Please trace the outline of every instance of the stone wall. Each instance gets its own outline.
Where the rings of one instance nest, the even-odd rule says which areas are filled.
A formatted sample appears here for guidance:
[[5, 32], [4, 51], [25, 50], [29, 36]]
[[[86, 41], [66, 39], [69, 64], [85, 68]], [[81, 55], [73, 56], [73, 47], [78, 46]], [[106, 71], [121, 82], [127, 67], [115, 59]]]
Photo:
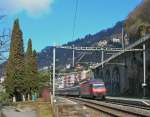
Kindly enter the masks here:
[[[144, 77], [143, 72], [143, 51], [138, 51], [132, 52], [134, 51], [127, 51], [129, 52], [124, 52], [124, 53], [112, 59], [108, 62], [104, 63], [104, 67], [102, 69], [102, 65], [99, 66], [93, 70], [94, 72], [95, 78], [98, 78], [103, 79], [106, 84], [106, 86], [108, 90], [108, 95], [119, 96], [127, 96], [142, 97], [143, 95], [143, 90], [142, 85]], [[146, 95], [147, 97], [150, 96], [149, 91], [150, 93], [150, 50], [148, 50], [150, 47], [150, 39], [147, 40], [149, 41], [144, 42], [146, 45], [146, 81], [147, 85], [146, 90]], [[135, 49], [141, 49], [143, 48], [142, 43], [135, 47]]]

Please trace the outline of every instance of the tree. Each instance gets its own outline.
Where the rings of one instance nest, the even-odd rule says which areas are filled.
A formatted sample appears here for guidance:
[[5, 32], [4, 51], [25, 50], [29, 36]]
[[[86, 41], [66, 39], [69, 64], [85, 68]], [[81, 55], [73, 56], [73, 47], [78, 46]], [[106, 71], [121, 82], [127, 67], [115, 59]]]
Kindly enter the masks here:
[[131, 39], [134, 41], [141, 36], [140, 31], [142, 30], [138, 29], [142, 27], [140, 26], [144, 27], [142, 26], [146, 27], [149, 26], [150, 28], [150, 11], [149, 13], [150, 9], [150, 0], [143, 0], [141, 4], [139, 5], [129, 14], [127, 19], [125, 23], [125, 27], [129, 37]]
[[[38, 73], [38, 83], [39, 87], [38, 85], [39, 89], [39, 92], [41, 92], [43, 88], [48, 87], [52, 88], [52, 79], [51, 81], [52, 76], [51, 78], [51, 73], [50, 72], [52, 71], [42, 71]], [[50, 86], [50, 84], [51, 84], [51, 85]]]
[[33, 52], [32, 49], [32, 40], [30, 39], [29, 38], [28, 45], [25, 58], [25, 64], [26, 80], [26, 87], [27, 91], [26, 89], [26, 94], [30, 94], [31, 96], [31, 93], [37, 91], [38, 89], [38, 85], [37, 81], [38, 83], [37, 74], [38, 70], [37, 69], [37, 57], [35, 49]]
[[6, 73], [6, 78], [5, 82], [6, 92], [8, 92], [10, 96], [16, 96], [20, 101], [20, 96], [18, 95], [24, 94], [25, 89], [24, 85], [25, 87], [24, 81], [25, 79], [24, 74], [25, 76], [24, 69], [24, 50], [23, 43], [22, 32], [19, 25], [19, 21], [17, 18], [14, 22], [11, 38], [10, 49], [9, 56], [7, 64]]
[[32, 65], [32, 75], [33, 73], [32, 79], [32, 83], [33, 81], [32, 88], [31, 86], [32, 91], [37, 91], [38, 89], [38, 71], [37, 58], [37, 54], [35, 50], [33, 50], [32, 57], [32, 61], [31, 59]]
[[25, 56], [25, 72], [26, 82], [25, 80], [26, 84], [25, 82], [26, 86], [26, 93], [25, 91], [26, 95], [28, 94], [31, 94], [31, 90], [32, 82], [31, 83], [32, 79], [32, 69], [31, 64], [32, 66], [31, 62], [32, 58], [32, 40], [30, 39], [29, 38], [27, 50]]

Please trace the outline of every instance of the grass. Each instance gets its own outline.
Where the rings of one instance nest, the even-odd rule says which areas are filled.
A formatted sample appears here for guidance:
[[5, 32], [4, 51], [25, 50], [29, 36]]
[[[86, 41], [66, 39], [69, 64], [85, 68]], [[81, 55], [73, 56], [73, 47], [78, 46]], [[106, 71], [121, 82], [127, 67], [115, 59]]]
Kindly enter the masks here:
[[51, 103], [45, 102], [43, 103], [39, 103], [38, 106], [39, 109], [38, 112], [39, 117], [52, 117], [52, 113], [51, 109], [52, 111], [50, 104]]
[[38, 115], [38, 117], [52, 117], [52, 110], [50, 102], [45, 102], [41, 99], [37, 100], [39, 101], [31, 102], [32, 101], [28, 102], [20, 102], [16, 104], [16, 107], [22, 109], [28, 107], [32, 108], [32, 109], [37, 111]]

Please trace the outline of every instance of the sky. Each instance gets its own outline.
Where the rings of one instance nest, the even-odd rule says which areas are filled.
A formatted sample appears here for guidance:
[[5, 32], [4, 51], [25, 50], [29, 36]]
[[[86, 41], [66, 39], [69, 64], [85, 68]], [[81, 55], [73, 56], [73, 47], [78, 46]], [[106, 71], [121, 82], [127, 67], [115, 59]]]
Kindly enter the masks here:
[[31, 38], [33, 43], [33, 48], [39, 52], [47, 46], [51, 46], [55, 44], [58, 45], [64, 44], [70, 41], [72, 41], [78, 38], [81, 38], [88, 34], [93, 34], [98, 32], [103, 29], [106, 29], [115, 25], [116, 22], [126, 19], [128, 15], [137, 5], [141, 3], [142, 0], [78, 0], [76, 23], [75, 27], [74, 38], [72, 38], [73, 32], [73, 24], [75, 12], [76, 0], [0, 0], [0, 15], [5, 14], [6, 16], [0, 20], [0, 36], [4, 29], [7, 32], [12, 29], [13, 21], [17, 18], [19, 18], [21, 28], [23, 32], [24, 43], [26, 49], [27, 43], [29, 38]]

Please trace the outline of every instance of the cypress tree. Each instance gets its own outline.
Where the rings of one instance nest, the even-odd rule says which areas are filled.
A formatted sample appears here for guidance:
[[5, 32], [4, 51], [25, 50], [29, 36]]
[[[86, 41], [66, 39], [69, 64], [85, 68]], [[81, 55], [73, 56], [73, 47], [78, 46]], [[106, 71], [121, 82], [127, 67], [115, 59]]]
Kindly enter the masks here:
[[26, 90], [27, 88], [26, 93], [27, 94], [31, 94], [32, 79], [32, 62], [31, 64], [32, 58], [32, 41], [30, 38], [28, 41], [27, 52], [26, 50], [25, 61], [25, 70], [26, 82], [25, 80], [26, 84]]
[[35, 75], [36, 75], [38, 71], [37, 58], [37, 54], [36, 50], [33, 50], [32, 58], [33, 60], [33, 71]]
[[34, 49], [32, 55], [32, 68], [33, 78], [32, 76], [33, 84], [35, 85], [32, 86], [33, 90], [33, 91], [37, 91], [38, 89], [38, 77], [37, 79], [38, 75], [38, 71], [37, 58], [37, 53]]
[[38, 86], [37, 71], [37, 64], [36, 55], [36, 51], [32, 51], [32, 40], [30, 39], [29, 38], [28, 45], [26, 53], [25, 62], [26, 62], [25, 67], [26, 71], [25, 69], [26, 73], [26, 83], [27, 91], [26, 93], [31, 95], [31, 93], [36, 91], [38, 90]]
[[17, 18], [14, 22], [11, 38], [10, 49], [9, 56], [7, 64], [6, 73], [6, 78], [5, 82], [6, 90], [11, 96], [15, 96], [17, 97], [16, 93], [17, 94], [23, 94], [24, 90], [25, 90], [24, 85], [25, 85], [24, 82], [24, 50], [23, 43], [22, 32], [19, 25], [19, 21]]

